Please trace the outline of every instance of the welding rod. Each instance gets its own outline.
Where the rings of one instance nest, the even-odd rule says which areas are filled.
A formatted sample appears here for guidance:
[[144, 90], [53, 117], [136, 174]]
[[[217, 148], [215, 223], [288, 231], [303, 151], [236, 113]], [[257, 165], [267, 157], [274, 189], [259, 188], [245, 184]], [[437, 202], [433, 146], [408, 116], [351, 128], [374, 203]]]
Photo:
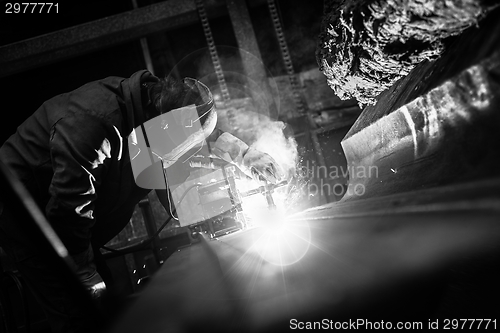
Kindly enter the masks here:
[[[266, 187], [264, 186], [260, 186], [260, 187], [244, 192], [240, 193], [242, 197], [246, 197], [252, 195], [260, 193], [264, 193], [264, 195], [266, 191]], [[269, 184], [268, 187], [269, 188], [272, 190], [273, 190], [286, 185], [289, 183], [286, 180], [274, 185], [273, 184]]]

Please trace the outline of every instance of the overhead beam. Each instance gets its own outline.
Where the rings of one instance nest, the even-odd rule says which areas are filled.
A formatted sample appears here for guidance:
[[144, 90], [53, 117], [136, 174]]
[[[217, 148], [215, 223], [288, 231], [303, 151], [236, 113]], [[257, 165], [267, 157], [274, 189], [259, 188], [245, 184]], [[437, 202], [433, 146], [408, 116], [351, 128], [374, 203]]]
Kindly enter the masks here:
[[[178, 0], [169, 0], [79, 25], [10, 44], [0, 47], [0, 77], [4, 77], [34, 68], [46, 65], [101, 49], [131, 41], [156, 32], [182, 27], [197, 22], [198, 18], [194, 1]], [[224, 0], [208, 0], [207, 5], [207, 11], [209, 18], [226, 14]]]

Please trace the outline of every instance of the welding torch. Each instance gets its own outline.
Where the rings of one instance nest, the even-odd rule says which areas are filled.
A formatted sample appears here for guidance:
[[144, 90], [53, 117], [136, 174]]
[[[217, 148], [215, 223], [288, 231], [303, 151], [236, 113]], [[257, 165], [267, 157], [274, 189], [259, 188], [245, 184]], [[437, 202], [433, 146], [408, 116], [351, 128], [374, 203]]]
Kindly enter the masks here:
[[[254, 194], [261, 193], [265, 196], [269, 209], [276, 209], [276, 205], [273, 198], [272, 193], [276, 188], [289, 184], [286, 180], [276, 184], [272, 184], [259, 175], [259, 180], [265, 184], [256, 189], [251, 190], [241, 194], [242, 198]], [[194, 156], [190, 159], [189, 163], [191, 167], [194, 167], [210, 169], [220, 169], [228, 163], [217, 158], [213, 158], [207, 159], [206, 157], [198, 156]]]
[[266, 197], [267, 203], [269, 208], [271, 209], [275, 209], [276, 207], [272, 194], [274, 190], [283, 186], [288, 185], [288, 180], [284, 180], [276, 184], [273, 184], [266, 181], [264, 181], [264, 185], [261, 186], [257, 188], [241, 193], [241, 197], [245, 197], [256, 194], [261, 193]]

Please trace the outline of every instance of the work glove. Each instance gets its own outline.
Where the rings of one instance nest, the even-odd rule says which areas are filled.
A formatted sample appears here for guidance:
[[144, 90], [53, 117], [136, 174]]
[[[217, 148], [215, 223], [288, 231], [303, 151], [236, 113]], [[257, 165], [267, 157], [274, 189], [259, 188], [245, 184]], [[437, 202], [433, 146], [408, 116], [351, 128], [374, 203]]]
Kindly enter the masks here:
[[268, 154], [249, 146], [241, 140], [226, 132], [219, 136], [215, 142], [211, 147], [214, 154], [218, 157], [237, 166], [244, 173], [257, 181], [266, 181], [275, 184], [279, 182], [283, 177], [281, 169], [277, 162]]
[[92, 299], [97, 300], [101, 298], [104, 294], [106, 290], [106, 286], [103, 280], [97, 271], [96, 266], [94, 262], [94, 258], [93, 251], [91, 246], [89, 246], [88, 250], [78, 254], [72, 256], [73, 261], [75, 262], [76, 268], [76, 274], [78, 279], [89, 293]]
[[243, 156], [243, 162], [244, 168], [250, 171], [252, 178], [258, 181], [266, 181], [275, 184], [279, 182], [283, 177], [281, 169], [274, 159], [268, 154], [260, 151], [251, 147], [250, 146]]

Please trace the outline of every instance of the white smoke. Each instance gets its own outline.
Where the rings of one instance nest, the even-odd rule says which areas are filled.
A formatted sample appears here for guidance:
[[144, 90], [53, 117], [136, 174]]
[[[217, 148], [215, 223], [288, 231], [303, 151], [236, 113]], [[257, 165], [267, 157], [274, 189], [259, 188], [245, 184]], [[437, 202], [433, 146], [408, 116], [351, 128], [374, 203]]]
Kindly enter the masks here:
[[239, 100], [233, 100], [222, 105], [217, 104], [218, 123], [217, 127], [224, 131], [232, 134], [251, 146], [272, 156], [282, 169], [285, 176], [290, 177], [295, 174], [299, 156], [297, 147], [297, 143], [293, 137], [286, 137], [284, 131], [286, 126], [284, 122], [280, 121], [274, 121], [267, 116], [257, 112], [249, 99], [241, 99]]
[[293, 137], [286, 138], [283, 131], [285, 127], [284, 123], [280, 121], [276, 121], [263, 124], [257, 128], [256, 141], [252, 143], [253, 147], [272, 156], [283, 170], [286, 176], [290, 176], [295, 173], [295, 169], [298, 159], [297, 143]]
[[[225, 82], [230, 92], [231, 101], [223, 101], [217, 76], [215, 72], [208, 48], [203, 48], [185, 57], [177, 66], [179, 71], [193, 70], [193, 66], [197, 68], [196, 77], [210, 88], [215, 98], [218, 118], [218, 128], [235, 136], [251, 146], [268, 154], [276, 160], [286, 176], [294, 176], [299, 157], [296, 140], [292, 137], [285, 137], [284, 130], [286, 126], [282, 121], [275, 121], [265, 115], [267, 110], [258, 110], [256, 104], [264, 108], [273, 101], [279, 103], [277, 86], [271, 78], [269, 82], [271, 91], [266, 90], [259, 86], [241, 70], [241, 54], [244, 53], [244, 57], [257, 66], [260, 60], [260, 66], [265, 67], [260, 59], [241, 49], [225, 46], [217, 46], [218, 56], [224, 70]], [[256, 91], [260, 96], [261, 100], [255, 100]]]

